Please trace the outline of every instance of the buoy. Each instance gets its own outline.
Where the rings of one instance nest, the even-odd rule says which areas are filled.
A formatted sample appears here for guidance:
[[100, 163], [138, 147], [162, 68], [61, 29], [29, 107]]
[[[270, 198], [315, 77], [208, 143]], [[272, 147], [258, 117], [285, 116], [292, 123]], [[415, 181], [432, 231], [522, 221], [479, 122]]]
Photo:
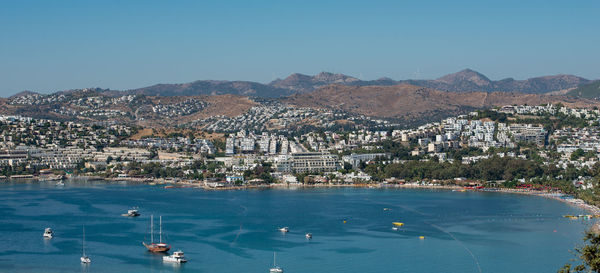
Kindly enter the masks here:
[[348, 222], [345, 220], [343, 220], [344, 225], [346, 223]]
[[553, 232], [557, 232], [557, 230], [553, 230]]
[[424, 236], [420, 236], [419, 239], [424, 240], [426, 238]]

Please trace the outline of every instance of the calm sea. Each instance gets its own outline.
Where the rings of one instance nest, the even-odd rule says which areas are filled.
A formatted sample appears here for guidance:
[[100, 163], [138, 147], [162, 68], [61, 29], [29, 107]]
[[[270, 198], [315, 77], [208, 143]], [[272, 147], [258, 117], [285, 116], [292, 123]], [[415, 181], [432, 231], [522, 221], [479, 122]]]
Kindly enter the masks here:
[[[74, 182], [69, 182], [63, 187], [57, 187], [52, 183], [5, 183], [0, 184], [0, 272], [267, 272], [273, 261], [273, 253], [277, 251], [277, 264], [284, 268], [286, 273], [304, 272], [554, 272], [573, 257], [569, 250], [581, 243], [583, 231], [592, 223], [562, 218], [563, 214], [580, 214], [586, 212], [560, 202], [539, 197], [479, 192], [456, 192], [437, 190], [359, 189], [354, 188], [278, 190], [211, 191], [195, 189], [165, 189], [159, 186]], [[163, 263], [160, 255], [148, 253], [140, 242], [149, 239], [150, 214], [162, 215], [165, 238], [174, 250], [183, 250], [189, 262], [180, 266]], [[81, 266], [82, 225], [85, 225], [87, 252], [93, 261], [90, 266]], [[141, 217], [131, 218], [119, 216], [133, 206], [139, 207]], [[45, 226], [55, 229], [55, 237], [49, 240], [41, 238]], [[392, 231], [392, 221], [406, 223], [400, 230]], [[285, 235], [276, 229], [287, 225], [291, 231]], [[305, 238], [307, 231], [313, 234], [312, 241]]]

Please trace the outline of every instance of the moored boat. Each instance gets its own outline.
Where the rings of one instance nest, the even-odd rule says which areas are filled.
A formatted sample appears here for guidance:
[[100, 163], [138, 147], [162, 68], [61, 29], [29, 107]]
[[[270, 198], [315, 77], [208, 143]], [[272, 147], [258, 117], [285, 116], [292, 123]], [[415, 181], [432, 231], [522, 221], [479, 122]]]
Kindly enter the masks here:
[[134, 208], [135, 209], [131, 209], [126, 212], [128, 213], [122, 214], [122, 216], [129, 217], [135, 217], [140, 216], [140, 214], [138, 210]]
[[151, 240], [149, 244], [142, 242], [143, 245], [151, 252], [166, 252], [170, 250], [171, 246], [167, 244], [162, 242], [162, 217], [161, 215], [159, 219], [160, 225], [159, 223], [160, 228], [159, 233], [159, 241], [158, 243], [154, 243], [153, 226], [153, 215], [151, 215]]
[[46, 238], [52, 238], [54, 234], [53, 230], [50, 228], [46, 228], [43, 234], [43, 237]]
[[179, 251], [175, 251], [172, 255], [162, 257], [164, 262], [179, 263], [186, 263], [187, 261], [184, 256], [184, 252], [180, 250]]
[[83, 232], [82, 249], [82, 256], [80, 258], [81, 263], [87, 264], [91, 263], [91, 259], [86, 255], [85, 250], [85, 227], [83, 227]]
[[284, 233], [290, 232], [289, 231], [289, 227], [281, 227], [283, 228], [279, 228], [279, 232], [280, 231]]
[[270, 268], [269, 273], [282, 273], [284, 272], [282, 268], [276, 265], [276, 253], [274, 253], [273, 256], [274, 261], [273, 263], [273, 267]]

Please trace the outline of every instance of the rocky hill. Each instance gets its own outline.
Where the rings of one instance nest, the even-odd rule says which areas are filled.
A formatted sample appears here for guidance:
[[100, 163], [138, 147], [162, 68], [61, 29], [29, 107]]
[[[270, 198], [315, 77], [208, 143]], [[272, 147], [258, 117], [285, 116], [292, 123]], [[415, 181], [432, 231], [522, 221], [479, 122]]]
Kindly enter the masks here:
[[360, 86], [383, 85], [389, 85], [408, 84], [445, 91], [458, 92], [469, 92], [473, 91], [494, 92], [517, 92], [529, 94], [540, 94], [572, 88], [588, 83], [589, 80], [579, 77], [571, 75], [557, 75], [532, 78], [524, 80], [517, 80], [510, 78], [494, 81], [491, 80], [481, 73], [468, 69], [455, 73], [449, 74], [434, 80], [408, 80], [394, 81], [390, 79], [381, 79], [373, 81], [366, 81], [355, 84]]
[[228, 94], [248, 96], [253, 96], [267, 98], [272, 98], [286, 96], [295, 93], [290, 89], [280, 88], [259, 83], [246, 81], [217, 81], [208, 80], [204, 81], [198, 81], [182, 84], [159, 84], [147, 87], [124, 91], [123, 94], [132, 94], [154, 96], [184, 96], [207, 95], [219, 95]]
[[311, 92], [317, 88], [328, 85], [333, 84], [339, 84], [350, 85], [355, 84], [361, 82], [359, 79], [349, 76], [341, 74], [335, 74], [327, 72], [322, 72], [314, 76], [310, 76], [302, 74], [296, 73], [289, 76], [284, 79], [278, 79], [268, 84], [274, 87], [291, 90], [295, 93], [306, 93]]

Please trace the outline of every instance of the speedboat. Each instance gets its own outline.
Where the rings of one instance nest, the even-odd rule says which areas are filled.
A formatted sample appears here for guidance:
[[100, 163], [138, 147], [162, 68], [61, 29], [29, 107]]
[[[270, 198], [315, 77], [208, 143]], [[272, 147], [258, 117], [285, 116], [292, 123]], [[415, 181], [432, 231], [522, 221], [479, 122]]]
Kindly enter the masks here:
[[283, 228], [279, 228], [279, 232], [280, 231], [284, 233], [290, 232], [289, 231], [289, 227], [281, 227]]
[[187, 262], [187, 261], [184, 256], [184, 252], [180, 250], [179, 251], [175, 251], [172, 255], [167, 256], [163, 256], [163, 262], [179, 263], [183, 263]]
[[282, 268], [276, 265], [276, 253], [274, 253], [274, 260], [273, 267], [270, 268], [269, 273], [282, 273], [284, 272]]
[[43, 234], [43, 237], [46, 238], [52, 238], [53, 236], [53, 230], [50, 228], [46, 228]]
[[135, 217], [140, 216], [140, 214], [138, 210], [136, 209], [131, 209], [126, 212], [128, 213], [122, 214], [122, 216], [129, 217]]
[[312, 237], [312, 233], [306, 233], [305, 236], [307, 239], [312, 239], [313, 235]]

